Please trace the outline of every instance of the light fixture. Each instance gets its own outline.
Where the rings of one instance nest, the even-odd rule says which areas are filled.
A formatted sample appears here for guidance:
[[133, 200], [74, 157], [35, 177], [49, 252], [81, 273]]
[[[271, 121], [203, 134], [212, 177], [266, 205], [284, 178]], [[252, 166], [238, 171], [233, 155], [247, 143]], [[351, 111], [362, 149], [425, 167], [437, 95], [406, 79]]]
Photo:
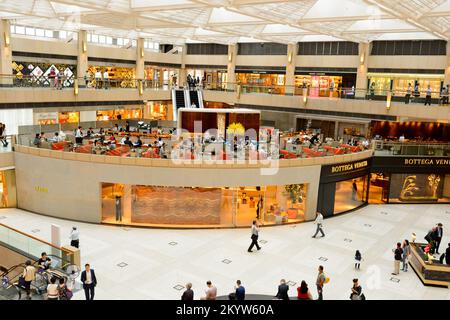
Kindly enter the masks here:
[[365, 60], [365, 53], [363, 52], [360, 57], [360, 61], [361, 65], [363, 65]]
[[292, 62], [292, 53], [291, 51], [288, 55], [288, 63], [291, 64]]
[[390, 110], [391, 104], [392, 95], [390, 91], [388, 91], [387, 96], [386, 105], [386, 109], [389, 110]]
[[140, 54], [141, 58], [144, 58], [145, 52], [144, 53], [144, 49], [142, 46], [140, 49]]
[[78, 81], [78, 79], [74, 79], [74, 95], [77, 96], [79, 92]]
[[229, 53], [228, 57], [228, 61], [231, 62], [232, 62], [232, 53]]
[[10, 38], [8, 33], [6, 32], [4, 32], [4, 41], [5, 47], [9, 47], [10, 43]]
[[83, 53], [86, 53], [87, 49], [87, 46], [86, 41], [83, 40], [82, 43], [82, 49]]
[[139, 95], [143, 95], [143, 85], [142, 80], [139, 80]]

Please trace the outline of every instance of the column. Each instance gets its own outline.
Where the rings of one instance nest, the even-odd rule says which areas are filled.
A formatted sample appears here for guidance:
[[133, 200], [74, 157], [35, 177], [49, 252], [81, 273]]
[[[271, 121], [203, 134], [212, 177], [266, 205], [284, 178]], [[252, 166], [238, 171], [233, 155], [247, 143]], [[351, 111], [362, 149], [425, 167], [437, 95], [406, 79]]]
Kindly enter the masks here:
[[12, 86], [13, 81], [12, 72], [12, 55], [11, 42], [10, 25], [9, 20], [0, 20], [0, 50], [1, 54], [0, 65], [0, 73], [5, 76], [0, 77], [0, 86]]
[[187, 71], [185, 65], [186, 58], [187, 52], [187, 46], [185, 45], [182, 46], [181, 63], [181, 67], [179, 71], [179, 78], [177, 82], [178, 82], [179, 87], [184, 88], [182, 87], [187, 87]]
[[235, 86], [234, 85], [236, 82], [236, 76], [235, 71], [238, 48], [238, 44], [230, 44], [228, 47], [227, 68], [227, 90], [229, 91], [233, 91]]
[[448, 41], [447, 44], [447, 51], [446, 62], [445, 75], [444, 82], [444, 86], [448, 84], [450, 84], [450, 41]]
[[78, 48], [77, 71], [77, 76], [79, 83], [79, 87], [86, 87], [87, 85], [86, 81], [82, 81], [79, 79], [84, 78], [84, 77], [88, 69], [88, 65], [87, 38], [87, 31], [81, 29], [78, 33]]
[[137, 38], [137, 44], [136, 51], [137, 49], [136, 56], [136, 73], [135, 78], [139, 80], [141, 80], [145, 79], [145, 55], [144, 44], [144, 40], [143, 38], [139, 38], [138, 40]]
[[286, 73], [286, 78], [285, 82], [286, 88], [286, 95], [293, 95], [295, 92], [295, 69], [297, 50], [297, 44], [295, 43], [289, 43], [288, 45], [287, 52]]
[[370, 54], [370, 43], [359, 43], [359, 50], [358, 65], [355, 90], [356, 88], [355, 97], [365, 97], [367, 88], [367, 82], [368, 62]]

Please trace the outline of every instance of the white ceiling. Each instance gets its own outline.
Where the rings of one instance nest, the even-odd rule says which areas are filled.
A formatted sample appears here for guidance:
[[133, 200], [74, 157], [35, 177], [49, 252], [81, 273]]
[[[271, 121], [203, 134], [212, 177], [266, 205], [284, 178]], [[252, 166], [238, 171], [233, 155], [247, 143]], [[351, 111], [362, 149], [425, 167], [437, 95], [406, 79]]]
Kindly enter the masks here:
[[295, 43], [301, 41], [332, 41], [343, 40], [359, 42], [367, 42], [375, 40], [428, 39], [450, 39], [450, 0], [409, 0], [405, 1], [389, 0], [247, 0], [0, 0], [0, 18], [9, 19], [14, 24], [33, 26], [49, 29], [70, 31], [85, 30], [115, 37], [144, 38], [163, 43], [181, 44], [188, 42], [212, 42], [225, 44], [250, 41], [263, 42]]

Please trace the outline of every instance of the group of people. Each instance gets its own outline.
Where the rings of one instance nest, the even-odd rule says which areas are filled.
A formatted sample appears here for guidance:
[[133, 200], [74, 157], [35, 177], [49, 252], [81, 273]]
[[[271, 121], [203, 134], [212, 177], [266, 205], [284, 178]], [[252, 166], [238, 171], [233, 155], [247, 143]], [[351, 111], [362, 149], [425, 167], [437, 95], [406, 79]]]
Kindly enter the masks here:
[[[317, 300], [323, 300], [323, 291], [325, 284], [329, 283], [330, 278], [325, 275], [323, 266], [319, 266], [316, 282], [317, 293], [318, 297]], [[228, 294], [228, 299], [233, 300], [242, 301], [246, 299], [246, 289], [242, 284], [241, 280], [237, 280], [233, 292]], [[297, 293], [296, 298], [299, 300], [313, 300], [313, 296], [308, 287], [307, 281], [302, 280], [300, 286], [296, 288]], [[274, 300], [290, 300], [289, 293], [289, 286], [285, 279], [281, 279], [277, 292], [274, 297]], [[365, 296], [362, 292], [362, 288], [357, 277], [353, 281], [353, 285], [351, 289], [350, 298], [352, 300], [365, 300]], [[207, 287], [205, 290], [205, 294], [199, 300], [216, 300], [217, 296], [217, 289], [209, 279], [206, 283]], [[194, 292], [192, 288], [192, 283], [186, 283], [186, 288], [181, 297], [181, 301], [190, 301], [194, 300]]]
[[93, 86], [95, 89], [99, 89], [103, 88], [104, 89], [108, 89], [110, 86], [110, 79], [108, 70], [105, 68], [103, 71], [99, 68], [95, 71], [93, 80], [90, 71], [86, 71], [84, 78], [87, 88], [95, 79], [95, 82]]
[[58, 90], [62, 90], [64, 86], [64, 80], [66, 77], [63, 70], [62, 69], [58, 71], [58, 74], [56, 71], [54, 67], [51, 67], [49, 72], [48, 76], [47, 76], [50, 82], [50, 87], [55, 88]]
[[200, 79], [198, 76], [196, 78], [191, 76], [189, 73], [187, 77], [187, 82], [189, 89], [192, 89], [200, 85], [201, 84]]

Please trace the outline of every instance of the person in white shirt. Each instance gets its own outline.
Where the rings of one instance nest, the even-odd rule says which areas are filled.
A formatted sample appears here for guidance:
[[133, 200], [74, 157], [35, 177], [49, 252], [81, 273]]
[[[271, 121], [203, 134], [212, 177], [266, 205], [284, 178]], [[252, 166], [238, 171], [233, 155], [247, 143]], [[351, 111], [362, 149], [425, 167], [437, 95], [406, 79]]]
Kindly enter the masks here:
[[76, 131], [75, 138], [76, 144], [80, 144], [80, 146], [83, 142], [83, 137], [82, 128], [80, 125]]
[[315, 221], [314, 222], [317, 226], [316, 232], [312, 238], [316, 238], [317, 234], [320, 232], [322, 235], [322, 237], [325, 237], [325, 235], [322, 228], [323, 224], [323, 215], [319, 212], [317, 212]]
[[399, 138], [399, 142], [403, 143], [404, 141], [405, 143], [405, 136], [402, 134]]
[[216, 300], [217, 292], [217, 288], [213, 285], [212, 285], [211, 281], [207, 281], [207, 287], [208, 287], [205, 291], [205, 297], [202, 297], [201, 300]]
[[50, 139], [52, 140], [50, 141], [56, 142], [60, 142], [65, 140], [65, 138], [61, 137], [59, 134], [59, 132], [55, 132], [54, 137]]
[[109, 74], [107, 70], [105, 68], [104, 74], [103, 72], [103, 77], [104, 89], [108, 89], [109, 87]]
[[71, 241], [71, 243], [70, 245], [74, 247], [79, 248], [79, 232], [76, 227], [73, 227], [71, 233], [69, 237]]
[[58, 300], [59, 296], [58, 288], [58, 284], [56, 284], [56, 278], [54, 277], [53, 276], [50, 280], [50, 284], [48, 284], [47, 289], [47, 300]]
[[197, 108], [196, 104], [194, 103], [192, 103], [191, 106], [191, 108]]
[[431, 106], [431, 98], [432, 90], [430, 85], [429, 84], [426, 90], [425, 107], [428, 103], [429, 106]]
[[96, 87], [98, 90], [101, 86], [101, 85], [102, 74], [99, 68], [95, 73], [95, 77]]
[[248, 252], [252, 252], [253, 247], [256, 246], [257, 250], [260, 250], [261, 248], [258, 244], [259, 230], [258, 225], [256, 220], [254, 220], [251, 229], [251, 236], [252, 242], [248, 249]]

